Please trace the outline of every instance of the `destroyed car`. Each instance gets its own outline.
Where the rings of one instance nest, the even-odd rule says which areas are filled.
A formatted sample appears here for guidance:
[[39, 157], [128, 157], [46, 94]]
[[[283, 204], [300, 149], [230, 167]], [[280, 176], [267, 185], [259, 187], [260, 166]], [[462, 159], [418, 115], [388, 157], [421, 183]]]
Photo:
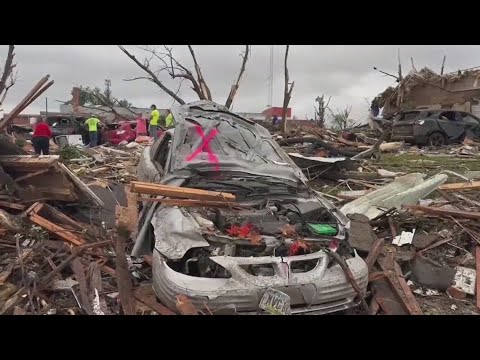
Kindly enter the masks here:
[[466, 135], [476, 137], [480, 136], [480, 119], [469, 113], [461, 111], [447, 110], [417, 110], [415, 111], [401, 112], [397, 114], [394, 120], [392, 130], [392, 141], [403, 141], [418, 145], [427, 145], [436, 147], [452, 143], [458, 143], [464, 140]]
[[[172, 108], [177, 127], [167, 131], [149, 147], [145, 148], [137, 170], [139, 180], [169, 185], [230, 193], [236, 196], [235, 206], [193, 208], [169, 206], [145, 201], [139, 220], [139, 230], [131, 256], [140, 256], [153, 252], [153, 286], [158, 299], [172, 310], [176, 311], [176, 296], [185, 295], [199, 308], [206, 306], [213, 312], [228, 308], [238, 314], [265, 313], [259, 309], [288, 304], [286, 313], [299, 314], [325, 314], [354, 307], [359, 303], [356, 293], [340, 266], [329, 253], [335, 250], [348, 265], [361, 290], [365, 293], [368, 280], [368, 268], [364, 261], [348, 243], [349, 219], [319, 193], [307, 186], [305, 177], [302, 172], [272, 138], [267, 130], [254, 122], [233, 113], [225, 107], [209, 101], [201, 101]], [[197, 150], [199, 155], [190, 160], [189, 156]]]

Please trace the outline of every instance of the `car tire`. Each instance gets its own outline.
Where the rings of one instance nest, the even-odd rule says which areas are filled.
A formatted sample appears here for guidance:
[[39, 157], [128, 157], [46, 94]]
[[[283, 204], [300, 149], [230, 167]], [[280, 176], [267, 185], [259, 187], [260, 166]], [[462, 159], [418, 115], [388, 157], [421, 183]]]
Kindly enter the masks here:
[[444, 135], [440, 132], [435, 132], [431, 134], [430, 134], [428, 138], [428, 145], [434, 147], [439, 147], [445, 145], [446, 145], [446, 139]]

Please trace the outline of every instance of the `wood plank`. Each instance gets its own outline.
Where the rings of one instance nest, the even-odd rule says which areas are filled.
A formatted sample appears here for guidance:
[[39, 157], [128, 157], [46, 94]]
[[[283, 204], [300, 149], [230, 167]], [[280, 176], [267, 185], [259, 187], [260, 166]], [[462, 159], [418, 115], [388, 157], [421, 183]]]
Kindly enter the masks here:
[[441, 245], [454, 240], [453, 238], [447, 238], [438, 241], [419, 251], [415, 254], [421, 254], [427, 251], [437, 247]]
[[137, 233], [136, 232], [138, 227], [138, 202], [137, 204], [138, 199], [138, 195], [134, 193], [130, 192], [129, 188], [125, 186], [125, 190], [127, 201], [127, 209], [128, 219], [129, 219], [127, 224], [128, 230], [133, 234]]
[[78, 190], [80, 191], [93, 201], [96, 205], [100, 207], [104, 207], [104, 204], [102, 200], [88, 187], [71, 171], [68, 167], [61, 163], [57, 163], [57, 164], [64, 172], [70, 179], [75, 185]]
[[479, 308], [480, 310], [480, 246], [476, 246], [476, 302], [477, 308]]
[[0, 207], [8, 208], [12, 209], [21, 210], [25, 210], [26, 206], [22, 204], [11, 203], [3, 201], [0, 201]]
[[131, 192], [152, 195], [160, 195], [170, 197], [201, 200], [218, 201], [235, 201], [235, 195], [228, 193], [209, 191], [203, 190], [158, 184], [133, 181], [131, 184]]
[[51, 219], [54, 220], [59, 221], [59, 223], [61, 223], [65, 225], [69, 225], [73, 228], [79, 231], [82, 231], [86, 228], [78, 223], [55, 208], [47, 204], [44, 204], [44, 209], [48, 211], [48, 215], [52, 216], [55, 219]]
[[395, 273], [397, 277], [399, 283], [403, 291], [408, 302], [408, 306], [410, 310], [410, 314], [413, 315], [423, 315], [423, 313], [410, 288], [407, 284], [403, 275], [403, 273], [399, 265], [396, 261], [394, 261], [394, 265]]
[[53, 223], [37, 214], [30, 214], [29, 217], [31, 221], [40, 226], [55, 234], [60, 238], [74, 245], [82, 245], [87, 242], [79, 236]]
[[368, 255], [365, 261], [366, 261], [368, 268], [369, 272], [371, 272], [374, 265], [383, 247], [385, 242], [383, 238], [378, 238], [374, 243], [371, 250]]
[[441, 190], [452, 191], [465, 190], [476, 189], [480, 189], [480, 181], [473, 181], [471, 182], [458, 183], [444, 184], [439, 186], [438, 189]]
[[13, 180], [17, 183], [28, 179], [36, 176], [44, 174], [50, 171], [49, 167], [45, 169], [41, 169], [36, 171], [32, 173], [29, 173], [25, 175], [16, 178]]
[[401, 302], [392, 290], [387, 279], [378, 279], [371, 283], [373, 294], [375, 300], [386, 315], [408, 315], [408, 312], [404, 308]]
[[[88, 265], [87, 270], [87, 278], [89, 294], [89, 298], [92, 303], [95, 296], [95, 289], [99, 293], [100, 305], [100, 309], [103, 314], [108, 314], [108, 308], [106, 303], [105, 296], [101, 294], [103, 291], [103, 285], [101, 275], [100, 265], [96, 262], [93, 262]], [[96, 309], [93, 309], [94, 314]]]
[[402, 273], [397, 263], [398, 269], [394, 268], [396, 263], [394, 259], [395, 255], [395, 252], [393, 248], [390, 249], [394, 251], [388, 251], [385, 257], [379, 260], [379, 264], [380, 266], [387, 276], [388, 282], [393, 292], [400, 302], [408, 314], [413, 315], [418, 315], [422, 314], [422, 313], [418, 305], [414, 299], [412, 300], [413, 295], [410, 290], [406, 284], [406, 281], [403, 285], [402, 280], [404, 283], [404, 277], [401, 278], [397, 275]]
[[89, 315], [93, 315], [92, 307], [89, 298], [88, 290], [87, 281], [85, 273], [85, 269], [79, 258], [74, 258], [71, 263], [70, 266], [75, 276], [75, 277], [79, 284], [80, 298], [82, 306], [85, 312]]
[[220, 201], [195, 200], [183, 199], [176, 199], [154, 198], [138, 198], [137, 201], [140, 202], [156, 202], [160, 203], [164, 205], [172, 206], [191, 207], [244, 207], [237, 203]]
[[131, 276], [126, 258], [125, 247], [129, 232], [125, 223], [124, 223], [120, 217], [117, 223], [117, 235], [115, 243], [116, 263], [115, 276], [118, 288], [121, 304], [125, 315], [136, 315], [135, 299], [133, 295], [133, 288]]
[[158, 302], [155, 294], [151, 286], [141, 286], [134, 291], [134, 295], [135, 299], [151, 309], [161, 315], [177, 315], [162, 304]]
[[6, 266], [4, 270], [0, 273], [0, 285], [4, 283], [8, 278], [11, 274], [15, 267], [20, 266], [21, 261], [22, 262], [24, 263], [29, 256], [33, 253], [33, 249], [32, 248], [28, 248], [21, 252], [20, 258], [16, 257], [18, 258], [13, 262]]
[[378, 313], [380, 306], [377, 301], [375, 297], [372, 297], [369, 307], [369, 314], [372, 315], [376, 315]]
[[451, 210], [427, 206], [411, 205], [405, 205], [404, 208], [415, 212], [423, 212], [427, 214], [435, 215], [441, 217], [457, 217], [476, 220], [480, 220], [480, 212], [475, 212], [455, 210]]

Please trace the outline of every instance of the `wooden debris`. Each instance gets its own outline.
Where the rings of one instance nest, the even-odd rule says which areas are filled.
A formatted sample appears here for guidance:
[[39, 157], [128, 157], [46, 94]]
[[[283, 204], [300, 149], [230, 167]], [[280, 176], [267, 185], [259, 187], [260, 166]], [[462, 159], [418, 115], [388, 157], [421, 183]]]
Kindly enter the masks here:
[[434, 215], [442, 217], [450, 217], [450, 216], [463, 218], [476, 220], [480, 220], [480, 212], [463, 211], [457, 210], [451, 210], [433, 207], [428, 206], [410, 205], [405, 205], [404, 208], [416, 212], [422, 212], [427, 214]]
[[447, 239], [443, 239], [436, 242], [421, 250], [417, 252], [417, 254], [421, 254], [427, 251], [437, 247], [448, 242], [452, 241], [454, 239], [452, 238], [445, 238]]
[[340, 255], [333, 251], [328, 251], [329, 256], [330, 256], [337, 262], [344, 272], [347, 279], [350, 283], [360, 299], [360, 300], [365, 311], [367, 312], [369, 311], [369, 307], [365, 300], [365, 296], [362, 292], [355, 279], [347, 263], [342, 259]]
[[[127, 208], [128, 220], [127, 227], [129, 231], [133, 234], [137, 231], [138, 225], [138, 205], [137, 201], [138, 199], [138, 195], [129, 191], [128, 187], [125, 187], [125, 191], [127, 199]], [[132, 238], [134, 237], [133, 235]]]
[[90, 301], [88, 292], [87, 281], [85, 273], [85, 269], [79, 258], [74, 258], [71, 263], [70, 266], [72, 270], [75, 275], [76, 280], [79, 284], [80, 298], [82, 307], [88, 315], [93, 315], [92, 307]]
[[441, 190], [450, 191], [467, 190], [476, 189], [480, 189], [480, 181], [473, 181], [471, 182], [458, 183], [444, 184], [439, 186], [438, 189]]
[[385, 242], [383, 238], [378, 238], [373, 245], [371, 250], [368, 255], [366, 259], [366, 263], [368, 267], [369, 272], [372, 271], [374, 265], [380, 253]]
[[198, 311], [188, 298], [187, 296], [183, 295], [177, 295], [176, 298], [177, 299], [176, 306], [179, 311], [182, 315], [199, 315]]
[[33, 248], [27, 248], [29, 249], [25, 249], [17, 259], [6, 267], [0, 274], [0, 285], [5, 283], [6, 281], [9, 277], [14, 269], [16, 267], [20, 266], [21, 262], [25, 263], [26, 260], [31, 256], [33, 252]]
[[[99, 293], [103, 293], [103, 288], [101, 275], [100, 268], [99, 264], [97, 262], [93, 262], [88, 265], [86, 273], [87, 273], [87, 278], [89, 298], [90, 303], [93, 304], [95, 296], [95, 289]], [[99, 296], [100, 302], [100, 311], [104, 314], [108, 314], [108, 310], [106, 302], [104, 295], [100, 294]], [[92, 305], [93, 309], [92, 310], [94, 314], [98, 314], [98, 309], [96, 309]]]
[[372, 297], [372, 299], [369, 306], [369, 314], [372, 315], [376, 315], [378, 312], [380, 308], [380, 307], [375, 297]]
[[476, 256], [475, 254], [476, 260], [476, 302], [477, 308], [479, 308], [480, 310], [480, 246], [476, 246]]
[[153, 198], [138, 198], [137, 201], [140, 202], [156, 202], [160, 203], [164, 205], [172, 206], [191, 207], [242, 207], [241, 205], [236, 203], [230, 202], [214, 201], [200, 200], [178, 199]]
[[86, 243], [85, 239], [60, 226], [55, 224], [41, 216], [37, 213], [44, 205], [37, 210], [38, 211], [33, 211], [29, 213], [29, 219], [36, 224], [55, 234], [60, 238], [74, 245], [82, 245]]
[[162, 304], [158, 302], [155, 294], [151, 286], [141, 286], [134, 291], [134, 295], [135, 299], [151, 309], [161, 315], [177, 315]]
[[394, 293], [398, 298], [409, 315], [421, 315], [423, 314], [410, 289], [406, 283], [400, 268], [398, 264], [394, 261], [395, 253], [394, 248], [389, 248], [385, 257], [379, 261], [380, 266], [387, 276], [388, 281]]
[[170, 197], [190, 199], [213, 201], [235, 201], [235, 195], [227, 193], [218, 192], [196, 189], [180, 187], [165, 185], [133, 181], [131, 184], [131, 192], [143, 194], [158, 195]]
[[15, 203], [11, 203], [3, 201], [0, 201], [0, 207], [1, 207], [18, 210], [25, 210], [26, 206], [22, 204]]
[[[133, 294], [133, 288], [131, 276], [126, 258], [125, 247], [129, 232], [127, 228], [128, 226], [128, 219], [126, 220], [121, 216], [119, 216], [117, 222], [117, 236], [115, 244], [116, 262], [115, 276], [117, 283], [121, 304], [125, 315], [136, 315], [136, 311], [135, 300]], [[118, 214], [119, 207], [117, 205], [117, 216], [121, 214]]]

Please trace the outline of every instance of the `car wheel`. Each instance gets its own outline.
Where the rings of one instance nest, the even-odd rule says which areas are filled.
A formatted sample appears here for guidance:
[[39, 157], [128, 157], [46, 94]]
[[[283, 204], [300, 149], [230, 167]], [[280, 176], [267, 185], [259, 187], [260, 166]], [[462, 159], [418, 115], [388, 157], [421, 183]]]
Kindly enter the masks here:
[[428, 141], [429, 145], [434, 147], [438, 147], [442, 146], [446, 144], [446, 140], [444, 135], [442, 133], [438, 132], [434, 132], [429, 136]]

